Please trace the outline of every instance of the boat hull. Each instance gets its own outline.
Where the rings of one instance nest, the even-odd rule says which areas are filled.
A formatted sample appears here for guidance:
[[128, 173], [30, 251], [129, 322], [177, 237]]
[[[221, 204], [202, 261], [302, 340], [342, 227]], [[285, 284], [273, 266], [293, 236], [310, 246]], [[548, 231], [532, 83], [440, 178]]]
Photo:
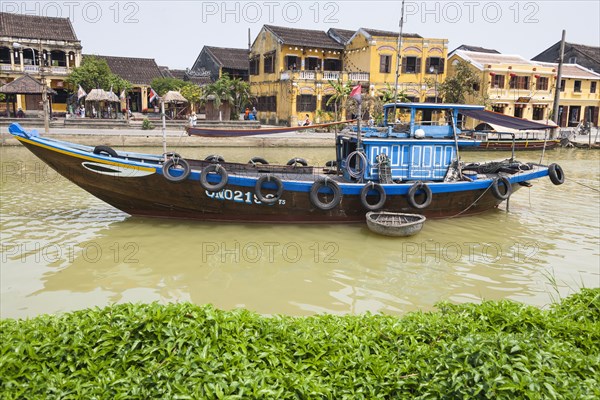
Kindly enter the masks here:
[[[544, 142], [544, 140], [517, 140], [515, 143], [515, 151], [535, 151], [544, 149], [549, 150], [556, 148], [560, 145], [560, 141], [556, 140], [551, 140]], [[508, 140], [491, 140], [489, 141], [483, 141], [477, 146], [471, 146], [467, 147], [459, 146], [460, 150], [483, 151], [481, 150], [490, 151], [512, 151], [512, 141]]]
[[[340, 204], [330, 210], [321, 210], [312, 204], [309, 193], [314, 181], [300, 182], [283, 177], [284, 189], [280, 199], [273, 205], [262, 204], [256, 197], [254, 185], [258, 177], [240, 177], [230, 174], [228, 186], [216, 193], [205, 190], [200, 184], [198, 171], [193, 172], [188, 179], [178, 183], [171, 182], [163, 176], [160, 165], [128, 163], [110, 157], [58, 148], [47, 142], [17, 137], [21, 142], [38, 157], [66, 178], [91, 194], [125, 213], [138, 216], [187, 219], [222, 222], [295, 223], [364, 223], [367, 210], [361, 202], [360, 194], [363, 184], [340, 184], [343, 194]], [[410, 206], [407, 200], [407, 193], [412, 183], [383, 185], [387, 194], [387, 199], [381, 209], [385, 211], [422, 214], [429, 218], [439, 218], [477, 214], [496, 208], [502, 201], [492, 195], [490, 179], [479, 182], [446, 183], [436, 182], [428, 184], [433, 192], [431, 204], [426, 209], [416, 209]], [[510, 179], [513, 192], [521, 187], [520, 182], [547, 175], [547, 169], [542, 169]]]

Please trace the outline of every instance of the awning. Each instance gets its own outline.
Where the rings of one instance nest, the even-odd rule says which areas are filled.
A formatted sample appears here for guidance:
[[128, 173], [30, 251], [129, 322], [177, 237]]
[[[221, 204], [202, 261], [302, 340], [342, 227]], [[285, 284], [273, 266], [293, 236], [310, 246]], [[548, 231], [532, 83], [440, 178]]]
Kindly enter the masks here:
[[458, 111], [462, 114], [475, 119], [492, 124], [514, 129], [519, 130], [527, 130], [550, 129], [554, 128], [553, 126], [527, 120], [503, 114], [482, 110], [473, 110], [466, 109]]

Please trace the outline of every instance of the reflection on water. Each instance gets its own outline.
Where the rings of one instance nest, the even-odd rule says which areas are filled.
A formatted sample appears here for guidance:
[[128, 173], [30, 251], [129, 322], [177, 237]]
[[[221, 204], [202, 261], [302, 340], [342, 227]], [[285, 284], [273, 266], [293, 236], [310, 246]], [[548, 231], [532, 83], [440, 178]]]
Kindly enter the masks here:
[[[427, 222], [421, 234], [405, 239], [376, 236], [363, 225], [343, 226], [279, 226], [200, 223], [128, 217], [64, 180], [21, 147], [0, 149], [2, 158], [1, 195], [1, 224], [0, 311], [2, 317], [23, 317], [123, 302], [190, 301], [200, 304], [212, 303], [221, 308], [244, 307], [265, 314], [361, 313], [367, 311], [397, 314], [416, 309], [429, 309], [440, 300], [460, 302], [507, 298], [541, 306], [548, 304], [554, 294], [551, 279], [556, 279], [560, 295], [565, 295], [580, 287], [600, 287], [599, 192], [577, 185], [574, 181], [599, 189], [599, 152], [564, 150], [550, 152], [551, 161], [560, 162], [570, 181], [558, 188], [546, 180], [536, 182], [533, 188], [520, 190], [511, 200], [509, 213], [498, 210], [479, 216]], [[185, 149], [186, 156], [201, 157], [218, 152], [228, 159], [245, 160], [257, 155], [277, 163], [299, 156], [321, 164], [333, 157], [330, 149], [223, 149]], [[498, 158], [497, 154], [473, 153], [464, 155], [472, 160]], [[540, 155], [532, 152], [519, 158], [534, 160]]]

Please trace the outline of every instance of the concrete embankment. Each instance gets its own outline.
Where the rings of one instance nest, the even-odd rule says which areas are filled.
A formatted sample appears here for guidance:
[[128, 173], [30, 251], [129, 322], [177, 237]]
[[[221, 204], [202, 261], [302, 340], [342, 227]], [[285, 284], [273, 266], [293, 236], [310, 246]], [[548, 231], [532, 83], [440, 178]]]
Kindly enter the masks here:
[[[168, 145], [175, 145], [179, 147], [331, 147], [335, 145], [335, 135], [332, 131], [327, 133], [319, 132], [311, 132], [303, 131], [279, 134], [247, 136], [236, 138], [219, 138], [189, 137], [183, 129], [167, 128], [166, 133]], [[144, 130], [132, 128], [128, 129], [76, 129], [51, 127], [48, 135], [43, 134], [44, 128], [34, 128], [43, 136], [58, 140], [67, 141], [90, 146], [103, 145], [118, 147], [162, 147], [162, 130], [158, 128], [151, 130]], [[1, 137], [1, 144], [6, 147], [20, 144], [8, 132], [8, 126], [4, 124], [0, 125]], [[24, 125], [25, 130], [33, 129]]]

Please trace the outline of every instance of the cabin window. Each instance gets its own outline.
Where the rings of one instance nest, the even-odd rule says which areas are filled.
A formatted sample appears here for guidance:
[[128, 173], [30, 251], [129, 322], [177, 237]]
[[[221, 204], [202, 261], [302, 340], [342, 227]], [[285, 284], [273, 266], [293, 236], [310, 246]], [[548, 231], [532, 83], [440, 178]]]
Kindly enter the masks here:
[[264, 55], [264, 73], [273, 73], [274, 71], [274, 54]]
[[314, 112], [316, 109], [316, 97], [317, 96], [301, 94], [303, 95], [298, 95], [296, 101], [297, 102], [296, 109], [297, 112]]
[[574, 92], [580, 93], [581, 91], [582, 81], [578, 80], [575, 80], [574, 83]]
[[305, 70], [315, 70], [320, 69], [320, 65], [321, 61], [319, 58], [313, 57], [307, 57], [306, 60]]
[[380, 67], [379, 72], [382, 73], [390, 73], [391, 71], [391, 55], [380, 55]]
[[443, 74], [444, 72], [444, 59], [439, 57], [429, 57], [426, 61], [426, 66], [425, 73], [430, 74]]
[[560, 91], [562, 92], [566, 91], [565, 90], [566, 83], [564, 79], [562, 79], [560, 83]]
[[329, 71], [341, 71], [342, 67], [341, 60], [337, 59], [325, 59], [324, 64], [324, 70]]
[[505, 76], [503, 75], [494, 75], [492, 79], [492, 87], [495, 88], [500, 89], [504, 89], [505, 85]]
[[538, 77], [536, 83], [536, 90], [548, 90], [548, 85], [549, 79], [546, 77]]
[[529, 77], [527, 76], [511, 76], [509, 83], [509, 88], [512, 89], [528, 89], [529, 87]]
[[420, 73], [421, 69], [421, 59], [418, 57], [404, 57], [402, 60], [402, 72], [405, 73]]
[[596, 93], [597, 87], [597, 82], [591, 82], [590, 87], [590, 93]]
[[249, 65], [249, 71], [250, 75], [259, 75], [260, 58], [259, 57], [255, 57], [251, 59]]
[[329, 112], [334, 112], [335, 110], [335, 108], [334, 101], [331, 101], [329, 105], [327, 104], [329, 101], [333, 96], [334, 95], [326, 95], [322, 97], [321, 109], [324, 111]]

